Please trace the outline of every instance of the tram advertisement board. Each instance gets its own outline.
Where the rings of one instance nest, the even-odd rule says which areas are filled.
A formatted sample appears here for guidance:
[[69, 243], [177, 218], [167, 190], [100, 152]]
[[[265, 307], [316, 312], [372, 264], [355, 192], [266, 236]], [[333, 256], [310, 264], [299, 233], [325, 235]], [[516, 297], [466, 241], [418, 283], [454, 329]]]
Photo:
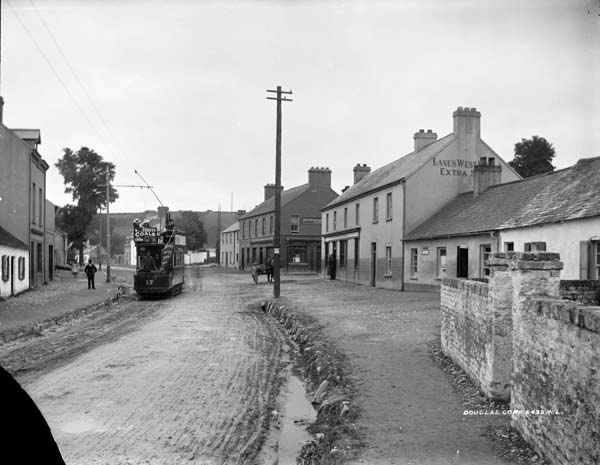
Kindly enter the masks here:
[[157, 228], [151, 227], [134, 227], [134, 242], [147, 242], [145, 243], [153, 242], [151, 243], [157, 242], [158, 238], [158, 232]]

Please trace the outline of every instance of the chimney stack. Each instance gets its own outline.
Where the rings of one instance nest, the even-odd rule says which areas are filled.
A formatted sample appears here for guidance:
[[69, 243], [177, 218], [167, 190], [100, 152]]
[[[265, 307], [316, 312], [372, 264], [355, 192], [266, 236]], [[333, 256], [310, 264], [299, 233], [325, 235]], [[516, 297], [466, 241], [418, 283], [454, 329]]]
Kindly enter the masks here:
[[264, 200], [266, 200], [275, 195], [276, 190], [275, 187], [276, 187], [275, 184], [266, 184], [264, 187]]
[[358, 164], [353, 168], [354, 176], [354, 184], [355, 184], [361, 180], [371, 172], [371, 168], [365, 164]]
[[331, 170], [326, 167], [311, 167], [308, 171], [308, 179], [310, 187], [316, 187], [331, 188]]
[[419, 151], [437, 140], [437, 133], [433, 133], [431, 129], [429, 129], [425, 132], [424, 128], [420, 130], [414, 134], [414, 152]]
[[487, 161], [485, 157], [481, 157], [479, 162], [475, 167], [473, 173], [473, 193], [475, 197], [486, 191], [490, 187], [501, 183], [501, 166], [495, 164], [495, 159], [491, 156]]
[[169, 208], [165, 206], [159, 206], [158, 209], [157, 208], [160, 223], [160, 227], [159, 232], [162, 232], [166, 230], [166, 223], [167, 215], [169, 211]]

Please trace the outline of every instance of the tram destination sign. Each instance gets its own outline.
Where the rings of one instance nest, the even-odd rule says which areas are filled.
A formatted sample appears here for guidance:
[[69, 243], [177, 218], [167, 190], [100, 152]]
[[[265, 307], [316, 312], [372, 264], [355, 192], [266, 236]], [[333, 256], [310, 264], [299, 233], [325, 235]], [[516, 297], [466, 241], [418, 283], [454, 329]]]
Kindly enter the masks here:
[[158, 238], [158, 232], [157, 228], [151, 227], [141, 227], [135, 228], [134, 226], [134, 242], [143, 242], [150, 243], [157, 242]]

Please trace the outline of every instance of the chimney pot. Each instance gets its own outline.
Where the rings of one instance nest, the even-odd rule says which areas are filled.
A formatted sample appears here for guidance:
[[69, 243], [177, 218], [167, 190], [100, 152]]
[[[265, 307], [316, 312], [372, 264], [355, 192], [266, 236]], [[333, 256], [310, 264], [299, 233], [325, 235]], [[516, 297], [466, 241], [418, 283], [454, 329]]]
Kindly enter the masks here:
[[487, 164], [487, 160], [486, 157], [480, 157], [480, 160], [479, 165], [485, 166]]
[[354, 185], [358, 182], [363, 178], [370, 173], [371, 169], [370, 167], [365, 164], [359, 165], [361, 164], [357, 164], [357, 166], [353, 168], [354, 178]]
[[490, 166], [494, 166], [495, 164], [495, 158], [491, 157], [489, 158], [488, 159], [488, 165]]

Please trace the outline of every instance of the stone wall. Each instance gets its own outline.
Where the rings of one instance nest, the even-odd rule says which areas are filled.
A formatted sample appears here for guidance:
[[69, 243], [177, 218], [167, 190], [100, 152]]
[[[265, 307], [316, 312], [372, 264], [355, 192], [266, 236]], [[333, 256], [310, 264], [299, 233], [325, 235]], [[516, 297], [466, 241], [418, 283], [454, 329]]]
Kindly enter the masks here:
[[[510, 355], [502, 352], [510, 349], [510, 330], [505, 328], [507, 323], [510, 325], [510, 319], [505, 313], [492, 311], [491, 298], [488, 283], [459, 279], [443, 278], [441, 292], [441, 344], [443, 352], [462, 368], [478, 385], [487, 396], [507, 399], [509, 395]], [[506, 339], [506, 344], [499, 343], [498, 338]], [[498, 360], [504, 360], [504, 366], [500, 367]], [[510, 306], [507, 311], [510, 315]]]
[[513, 413], [512, 424], [539, 454], [547, 458], [551, 463], [568, 465], [600, 463], [600, 307], [583, 306], [576, 303], [557, 299], [535, 297], [524, 300], [515, 310], [520, 314], [519, 322], [515, 325], [513, 347], [513, 370], [511, 401], [511, 410], [532, 412], [528, 415]]
[[[549, 463], [563, 465], [600, 463], [600, 307], [581, 305], [590, 301], [597, 284], [591, 281], [560, 281], [561, 262], [558, 254], [545, 252], [529, 253], [494, 253], [487, 263], [491, 271], [488, 285], [472, 281], [444, 279], [441, 293], [442, 329], [442, 349], [490, 396], [501, 396], [509, 391], [512, 425]], [[568, 296], [573, 300], [560, 300]]]
[[596, 280], [562, 280], [560, 283], [560, 294], [562, 299], [570, 300], [579, 302], [585, 305], [600, 305], [600, 281]]

